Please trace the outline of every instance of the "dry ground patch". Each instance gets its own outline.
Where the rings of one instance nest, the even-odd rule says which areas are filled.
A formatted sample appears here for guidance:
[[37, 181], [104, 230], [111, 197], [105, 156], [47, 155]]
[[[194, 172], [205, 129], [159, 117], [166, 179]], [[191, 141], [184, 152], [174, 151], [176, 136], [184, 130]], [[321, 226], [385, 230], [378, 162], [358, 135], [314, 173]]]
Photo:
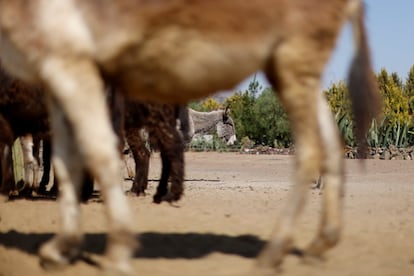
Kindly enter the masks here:
[[[293, 172], [293, 156], [275, 155], [243, 155], [236, 153], [186, 153], [186, 186], [184, 198], [175, 205], [165, 203], [158, 205], [152, 204], [152, 196], [128, 198], [133, 211], [136, 234], [142, 245], [136, 252], [133, 263], [137, 275], [163, 276], [168, 275], [252, 275], [255, 258], [272, 230], [285, 203], [291, 186], [290, 177]], [[346, 160], [346, 187], [344, 213], [345, 227], [341, 243], [327, 254], [325, 261], [305, 265], [296, 256], [288, 257], [282, 267], [281, 275], [414, 275], [414, 161], [396, 161], [369, 160], [362, 164], [356, 160]], [[62, 271], [45, 273], [39, 266], [36, 252], [38, 245], [52, 236], [59, 228], [58, 204], [54, 201], [36, 200], [17, 200], [0, 204], [0, 275], [99, 275], [100, 271], [92, 264], [80, 261]], [[96, 201], [81, 205], [83, 226], [86, 235], [85, 252], [94, 258], [102, 257], [106, 227], [102, 203]], [[321, 196], [320, 192], [309, 189], [308, 204], [299, 222], [295, 235], [299, 245], [304, 246], [315, 234]], [[151, 160], [150, 179], [158, 179], [160, 171], [160, 158], [156, 153]], [[156, 182], [151, 181], [149, 193], [153, 194]], [[128, 180], [124, 182], [125, 187], [131, 184]]]

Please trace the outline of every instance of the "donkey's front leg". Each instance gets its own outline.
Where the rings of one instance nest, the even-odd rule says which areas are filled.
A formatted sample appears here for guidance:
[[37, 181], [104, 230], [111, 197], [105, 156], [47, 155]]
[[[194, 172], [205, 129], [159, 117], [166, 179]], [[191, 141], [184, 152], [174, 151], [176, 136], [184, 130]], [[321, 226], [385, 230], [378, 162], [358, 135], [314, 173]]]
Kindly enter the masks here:
[[[101, 187], [101, 191], [105, 204], [109, 225], [108, 241], [105, 266], [106, 269], [117, 274], [132, 274], [130, 259], [135, 248], [135, 238], [132, 233], [131, 213], [121, 185], [121, 163], [116, 136], [112, 128], [109, 118], [109, 113], [99, 72], [93, 62], [84, 57], [79, 57], [74, 60], [70, 57], [52, 56], [44, 60], [41, 72], [43, 78], [52, 92], [52, 97], [63, 111], [72, 131], [73, 139], [71, 139], [83, 161], [81, 163], [93, 176]], [[76, 182], [76, 187], [80, 187], [81, 180], [78, 176], [82, 173], [75, 173], [76, 179], [71, 175], [73, 170], [74, 165], [66, 169], [66, 175], [62, 171], [58, 176], [60, 182], [70, 179]], [[70, 218], [74, 221], [78, 216], [77, 207], [72, 210], [62, 210], [63, 219]], [[66, 184], [66, 188], [71, 192], [64, 191], [68, 196], [62, 197], [61, 201], [74, 194], [74, 188]], [[64, 221], [63, 232], [67, 232], [70, 225]], [[75, 206], [74, 199], [70, 198], [71, 206]], [[78, 222], [72, 233], [79, 229]], [[65, 137], [58, 137], [59, 141]], [[64, 202], [60, 206], [65, 207]], [[75, 171], [79, 170], [76, 166]]]

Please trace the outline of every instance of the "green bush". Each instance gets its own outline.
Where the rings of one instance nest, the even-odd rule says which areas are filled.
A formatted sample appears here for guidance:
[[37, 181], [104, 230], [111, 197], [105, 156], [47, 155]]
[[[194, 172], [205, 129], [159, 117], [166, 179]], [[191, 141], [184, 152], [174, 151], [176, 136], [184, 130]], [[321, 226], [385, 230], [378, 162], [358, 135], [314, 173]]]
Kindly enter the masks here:
[[[414, 134], [413, 123], [413, 105], [414, 93], [413, 89], [414, 77], [414, 71], [413, 67], [406, 82], [404, 84], [396, 73], [389, 74], [384, 68], [377, 75], [377, 79], [378, 87], [383, 99], [383, 109], [381, 118], [378, 120], [373, 120], [367, 135], [367, 141], [370, 146], [375, 147], [387, 147], [393, 145], [399, 147], [403, 147], [412, 146], [414, 141], [413, 132]], [[348, 95], [348, 90], [344, 82], [340, 80], [337, 84], [333, 84], [325, 93], [329, 104], [334, 114], [335, 119], [346, 144], [350, 146], [355, 146], [353, 135], [353, 122]]]

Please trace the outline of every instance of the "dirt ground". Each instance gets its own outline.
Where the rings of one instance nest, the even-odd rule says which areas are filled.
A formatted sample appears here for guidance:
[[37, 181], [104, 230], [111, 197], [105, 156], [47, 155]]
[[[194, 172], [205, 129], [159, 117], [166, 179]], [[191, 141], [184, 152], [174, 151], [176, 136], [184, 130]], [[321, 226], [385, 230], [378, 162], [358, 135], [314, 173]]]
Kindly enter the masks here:
[[[238, 153], [186, 153], [186, 189], [184, 198], [173, 206], [167, 203], [157, 205], [152, 203], [152, 197], [127, 197], [133, 211], [136, 233], [141, 245], [134, 255], [133, 264], [136, 275], [162, 276], [167, 275], [255, 275], [255, 258], [269, 236], [287, 200], [291, 185], [290, 178], [293, 172], [293, 157], [281, 155], [242, 155]], [[364, 167], [357, 160], [346, 160], [346, 189], [344, 209], [345, 226], [341, 243], [326, 254], [325, 261], [308, 264], [293, 255], [286, 258], [278, 275], [408, 275], [414, 275], [414, 161], [397, 161], [367, 160]], [[46, 272], [39, 266], [39, 260], [36, 254], [39, 245], [50, 238], [59, 228], [58, 204], [51, 200], [21, 200], [0, 203], [0, 275], [100, 275], [102, 271], [94, 265], [80, 261], [60, 271]], [[103, 253], [105, 240], [106, 224], [102, 203], [94, 201], [81, 206], [84, 233], [86, 233], [85, 251], [99, 259]], [[319, 191], [309, 189], [308, 203], [299, 221], [295, 234], [295, 241], [300, 246], [305, 246], [315, 234], [322, 196]], [[151, 160], [150, 179], [158, 179], [160, 171], [159, 157], [156, 153]], [[153, 195], [156, 182], [151, 181], [149, 193]], [[125, 181], [125, 189], [131, 181]]]

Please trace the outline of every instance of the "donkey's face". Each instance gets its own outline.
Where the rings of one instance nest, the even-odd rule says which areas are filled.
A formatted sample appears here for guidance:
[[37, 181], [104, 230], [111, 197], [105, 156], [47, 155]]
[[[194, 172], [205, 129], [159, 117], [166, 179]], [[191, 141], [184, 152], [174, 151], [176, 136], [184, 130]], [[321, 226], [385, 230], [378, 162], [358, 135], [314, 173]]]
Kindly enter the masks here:
[[223, 114], [222, 121], [218, 122], [216, 126], [218, 136], [228, 145], [233, 145], [234, 143], [237, 139], [236, 137], [236, 133], [234, 123], [232, 119], [229, 115], [229, 112], [227, 108], [226, 110]]

